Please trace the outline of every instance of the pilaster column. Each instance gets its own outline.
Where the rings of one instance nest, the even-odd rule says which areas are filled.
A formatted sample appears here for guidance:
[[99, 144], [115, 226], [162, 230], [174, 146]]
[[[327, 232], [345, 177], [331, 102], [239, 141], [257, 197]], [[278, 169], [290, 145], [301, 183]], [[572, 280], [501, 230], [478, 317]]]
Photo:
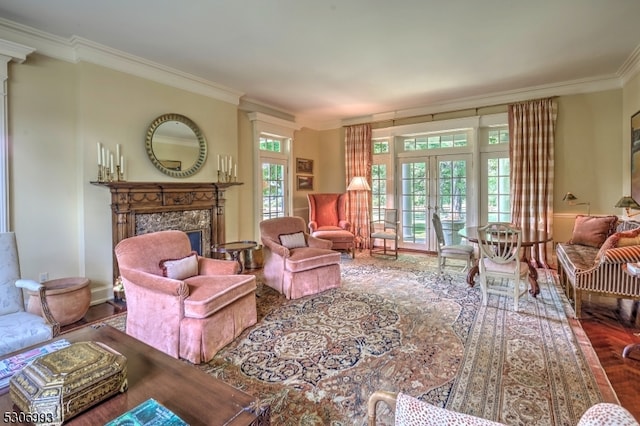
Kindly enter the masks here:
[[22, 63], [30, 53], [32, 53], [35, 49], [9, 41], [0, 39], [0, 75], [1, 83], [0, 87], [2, 100], [0, 103], [0, 232], [6, 232], [10, 230], [9, 179], [9, 163], [10, 159], [9, 152], [8, 125], [8, 70], [9, 64], [12, 60], [18, 63]]

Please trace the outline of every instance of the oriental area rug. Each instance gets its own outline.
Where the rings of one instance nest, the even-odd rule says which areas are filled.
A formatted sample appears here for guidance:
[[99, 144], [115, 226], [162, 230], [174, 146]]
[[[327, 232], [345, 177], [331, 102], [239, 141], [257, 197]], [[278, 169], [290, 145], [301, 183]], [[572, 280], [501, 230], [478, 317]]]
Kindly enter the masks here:
[[[256, 271], [258, 323], [218, 353], [212, 361], [197, 367], [270, 405], [272, 425], [367, 425], [367, 399], [376, 390], [403, 392], [440, 407], [508, 424], [534, 425], [575, 425], [586, 409], [604, 400], [589, 364], [571, 328], [565, 312], [571, 312], [567, 299], [559, 288], [554, 271], [540, 270], [539, 283], [541, 291], [538, 297], [522, 296], [519, 312], [513, 312], [513, 300], [491, 294], [488, 306], [482, 306], [479, 286], [469, 287], [460, 266], [448, 267], [438, 275], [434, 256], [401, 254], [398, 260], [369, 257], [367, 253], [358, 253], [355, 259], [342, 255], [342, 287], [296, 300], [288, 300], [262, 283], [261, 275]], [[378, 410], [379, 425], [393, 425], [393, 414], [381, 403]], [[124, 329], [124, 316], [104, 322]]]

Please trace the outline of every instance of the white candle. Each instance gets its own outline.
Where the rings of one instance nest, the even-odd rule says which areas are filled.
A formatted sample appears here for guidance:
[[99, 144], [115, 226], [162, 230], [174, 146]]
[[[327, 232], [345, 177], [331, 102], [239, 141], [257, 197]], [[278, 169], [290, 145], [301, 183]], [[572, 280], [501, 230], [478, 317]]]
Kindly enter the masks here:
[[232, 161], [231, 156], [228, 156], [228, 173], [231, 173], [232, 167]]
[[217, 158], [217, 170], [219, 173], [220, 169], [220, 156], [218, 153]]
[[113, 174], [114, 172], [114, 159], [113, 154], [110, 154], [110, 173]]
[[98, 166], [101, 166], [102, 162], [101, 153], [101, 145], [99, 141], [97, 144]]
[[237, 164], [235, 164], [234, 167], [234, 177], [237, 178]]
[[102, 166], [105, 167], [107, 166], [107, 162], [106, 151], [104, 146], [101, 147]]
[[124, 157], [122, 154], [120, 157], [119, 167], [120, 165], [120, 172], [123, 173], [124, 173]]
[[121, 148], [120, 144], [117, 144], [116, 147], [116, 160], [118, 163], [118, 165], [120, 165], [119, 160], [120, 162], [121, 152]]

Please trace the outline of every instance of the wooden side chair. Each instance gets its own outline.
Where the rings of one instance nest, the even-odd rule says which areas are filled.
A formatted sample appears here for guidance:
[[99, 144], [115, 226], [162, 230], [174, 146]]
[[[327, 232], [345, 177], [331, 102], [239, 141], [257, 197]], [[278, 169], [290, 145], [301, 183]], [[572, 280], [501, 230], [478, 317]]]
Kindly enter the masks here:
[[483, 304], [487, 306], [488, 294], [505, 295], [514, 299], [514, 310], [518, 311], [519, 296], [527, 292], [529, 271], [529, 265], [519, 257], [522, 240], [522, 230], [514, 225], [506, 223], [490, 223], [478, 228], [478, 243], [480, 248], [479, 271], [480, 282], [483, 296]]
[[474, 257], [474, 251], [472, 246], [468, 245], [447, 245], [445, 239], [441, 221], [438, 214], [434, 213], [432, 217], [432, 221], [437, 240], [438, 272], [441, 274], [447, 258], [454, 259], [466, 260], [467, 263], [464, 272], [471, 268]]
[[[394, 256], [396, 260], [398, 256], [399, 224], [397, 210], [397, 209], [385, 209], [384, 214], [384, 220], [371, 221], [370, 230], [370, 255], [379, 254], [389, 256]], [[383, 242], [383, 249], [375, 249], [375, 239], [381, 239]], [[393, 242], [393, 246], [387, 250], [387, 241]]]

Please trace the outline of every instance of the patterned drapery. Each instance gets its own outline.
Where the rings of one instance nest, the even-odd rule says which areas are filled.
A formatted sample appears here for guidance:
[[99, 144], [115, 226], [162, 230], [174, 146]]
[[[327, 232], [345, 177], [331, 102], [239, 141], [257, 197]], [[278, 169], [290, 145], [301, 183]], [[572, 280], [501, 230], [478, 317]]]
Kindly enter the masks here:
[[[345, 128], [345, 151], [346, 173], [346, 186], [348, 186], [354, 176], [364, 176], [371, 187], [371, 170], [373, 157], [372, 152], [372, 133], [370, 124], [363, 124], [359, 125], [349, 126]], [[370, 198], [368, 191], [348, 191], [349, 195], [348, 212], [348, 218], [352, 225], [352, 230], [357, 237], [359, 232], [360, 240], [356, 243], [363, 249], [369, 247]], [[359, 212], [356, 207], [360, 206]]]
[[[554, 143], [554, 134], [557, 115], [557, 103], [553, 98], [547, 98], [509, 105], [510, 162], [511, 170], [511, 215], [513, 223], [525, 229], [530, 228], [542, 230], [550, 238], [552, 234], [553, 218]], [[553, 244], [544, 243], [532, 247], [530, 253], [531, 259], [537, 261], [539, 266], [547, 266], [547, 253]]]

